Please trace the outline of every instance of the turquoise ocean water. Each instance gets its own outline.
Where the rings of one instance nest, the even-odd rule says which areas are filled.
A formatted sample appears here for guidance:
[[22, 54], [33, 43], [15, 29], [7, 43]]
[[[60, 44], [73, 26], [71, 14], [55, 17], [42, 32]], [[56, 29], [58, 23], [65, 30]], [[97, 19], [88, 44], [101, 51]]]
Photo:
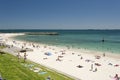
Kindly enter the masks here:
[[[68, 46], [72, 48], [78, 48], [76, 49], [83, 48], [90, 50], [104, 51], [114, 53], [120, 54], [120, 30], [11, 30], [7, 31], [7, 32], [57, 32], [60, 34], [58, 35], [27, 35], [14, 37], [19, 40], [20, 40], [36, 42], [46, 44], [60, 46]], [[103, 43], [102, 41], [103, 37], [105, 41]], [[2, 32], [6, 32], [6, 31], [0, 31]]]

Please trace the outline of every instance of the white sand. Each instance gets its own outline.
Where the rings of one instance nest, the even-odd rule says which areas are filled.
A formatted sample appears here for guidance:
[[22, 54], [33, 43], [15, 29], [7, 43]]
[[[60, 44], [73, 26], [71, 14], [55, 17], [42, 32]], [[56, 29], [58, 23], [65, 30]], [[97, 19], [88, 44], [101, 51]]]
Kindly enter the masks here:
[[[59, 72], [63, 73], [67, 75], [69, 75], [77, 79], [86, 80], [111, 80], [113, 79], [109, 77], [111, 76], [114, 77], [117, 73], [120, 77], [120, 55], [117, 55], [117, 57], [104, 57], [99, 53], [101, 52], [96, 52], [88, 51], [83, 49], [79, 50], [72, 49], [68, 49], [65, 47], [64, 47], [48, 46], [45, 48], [46, 45], [42, 44], [30, 43], [31, 42], [26, 42], [26, 45], [24, 45], [25, 48], [29, 48], [33, 49], [33, 52], [27, 52], [27, 59], [28, 59], [35, 62], [43, 65], [56, 70]], [[12, 39], [8, 38], [11, 37], [18, 35], [24, 35], [22, 34], [16, 34], [11, 33], [7, 34], [0, 34], [0, 35], [4, 40], [7, 43], [5, 44], [13, 45], [17, 47], [21, 48], [25, 42], [21, 41], [19, 41], [13, 40], [15, 41], [14, 43]], [[43, 53], [48, 52], [52, 53], [52, 55], [48, 56]], [[95, 59], [95, 55], [99, 55], [102, 57], [99, 59]], [[30, 44], [34, 44], [36, 46], [38, 45], [39, 47], [40, 48], [34, 47]], [[90, 72], [91, 66], [92, 63], [93, 65], [93, 70], [91, 71]], [[97, 63], [101, 64], [101, 66], [98, 66], [94, 64]], [[60, 60], [55, 60], [59, 57], [57, 56], [61, 56]], [[83, 66], [82, 68], [78, 68], [77, 66], [79, 65]], [[97, 71], [95, 73], [94, 71], [96, 67], [97, 69]], [[60, 52], [64, 50], [65, 50], [64, 54], [61, 53], [63, 52]], [[117, 63], [119, 66], [115, 66]], [[82, 57], [84, 59], [81, 59], [81, 55]], [[21, 52], [21, 56], [23, 56], [22, 54]], [[93, 52], [94, 54], [94, 55], [92, 54]], [[17, 54], [16, 52], [15, 54]], [[72, 54], [73, 53], [75, 54]]]

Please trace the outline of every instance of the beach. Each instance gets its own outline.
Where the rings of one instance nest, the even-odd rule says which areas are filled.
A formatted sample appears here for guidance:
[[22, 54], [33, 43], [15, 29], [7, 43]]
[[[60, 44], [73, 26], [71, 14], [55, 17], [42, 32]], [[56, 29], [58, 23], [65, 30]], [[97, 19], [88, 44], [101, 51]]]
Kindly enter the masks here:
[[[28, 59], [32, 61], [47, 67], [74, 78], [76, 80], [113, 80], [114, 77], [117, 73], [119, 77], [120, 75], [120, 55], [118, 54], [104, 54], [103, 52], [91, 51], [84, 49], [78, 49], [80, 50], [74, 49], [70, 49], [67, 47], [50, 46], [50, 45], [34, 43], [33, 42], [19, 41], [12, 38], [18, 35], [25, 35], [22, 33], [1, 33], [0, 35], [3, 40], [5, 43], [5, 44], [9, 45], [22, 49], [22, 48], [24, 49], [28, 48], [34, 50], [32, 51], [28, 51], [26, 52], [27, 56], [27, 60]], [[19, 53], [16, 51], [14, 51], [10, 53], [14, 54], [12, 55], [16, 55]], [[20, 53], [21, 56], [24, 56], [23, 53]], [[9, 49], [5, 49], [5, 51], [6, 51], [10, 52], [10, 51], [7, 50]]]

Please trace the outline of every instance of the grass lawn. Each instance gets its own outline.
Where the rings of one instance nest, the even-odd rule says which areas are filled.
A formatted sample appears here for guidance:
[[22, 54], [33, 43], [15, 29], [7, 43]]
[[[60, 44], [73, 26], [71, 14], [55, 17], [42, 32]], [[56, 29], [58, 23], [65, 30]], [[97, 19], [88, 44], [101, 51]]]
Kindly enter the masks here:
[[[49, 75], [51, 79], [49, 80], [73, 80], [73, 79], [68, 77], [53, 70], [47, 68], [38, 64], [34, 63], [30, 61], [27, 61], [24, 63], [22, 58], [20, 62], [19, 63], [17, 57], [14, 56], [10, 54], [4, 53], [6, 54], [2, 54], [2, 56], [0, 53], [0, 73], [2, 77], [3, 78], [7, 80], [46, 80], [46, 79]], [[36, 68], [39, 69], [41, 70], [38, 72], [34, 72]]]
[[0, 46], [0, 50], [1, 49], [5, 48], [5, 46]]

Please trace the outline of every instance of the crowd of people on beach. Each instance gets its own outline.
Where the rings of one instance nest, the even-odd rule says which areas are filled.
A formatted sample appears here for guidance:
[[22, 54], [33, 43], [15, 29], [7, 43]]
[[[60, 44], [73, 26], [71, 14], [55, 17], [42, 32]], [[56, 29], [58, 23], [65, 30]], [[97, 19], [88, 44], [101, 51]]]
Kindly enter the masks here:
[[[93, 65], [92, 63], [90, 68], [89, 71], [93, 71], [94, 72], [98, 71], [98, 68], [95, 66], [100, 66], [102, 65], [98, 63], [94, 63]], [[66, 54], [66, 50], [61, 50], [60, 53], [61, 51], [61, 55], [58, 56], [56, 60], [57, 61], [62, 61], [61, 58], [65, 57], [62, 55]], [[118, 80], [120, 79], [120, 77], [119, 79], [118, 74], [117, 74], [111, 79]], [[40, 48], [40, 46], [38, 45], [36, 45], [32, 43], [31, 46], [32, 44], [33, 48]], [[23, 58], [24, 56], [24, 63], [26, 61], [27, 57], [27, 55], [25, 51]], [[101, 57], [102, 56], [97, 56], [99, 55], [95, 56], [96, 59], [100, 59]], [[18, 56], [18, 62], [20, 59], [20, 53], [18, 53], [17, 58]], [[76, 66], [79, 68], [83, 68], [84, 67], [80, 65]], [[77, 56], [80, 56], [81, 61], [82, 59], [84, 58], [80, 55]], [[84, 61], [89, 62], [90, 60], [85, 59], [87, 60]], [[24, 46], [28, 45], [26, 44], [28, 43], [24, 43]], [[44, 48], [47, 48], [49, 46], [44, 46]], [[105, 53], [103, 53], [103, 57], [105, 57]], [[24, 48], [22, 45], [22, 50]], [[56, 49], [48, 48], [54, 50]], [[73, 56], [75, 53], [72, 53]], [[45, 58], [43, 59], [48, 59], [46, 58]], [[45, 54], [47, 54], [46, 52]], [[29, 45], [30, 45], [30, 44], [29, 43]], [[56, 51], [56, 53], [57, 53], [57, 52]]]

